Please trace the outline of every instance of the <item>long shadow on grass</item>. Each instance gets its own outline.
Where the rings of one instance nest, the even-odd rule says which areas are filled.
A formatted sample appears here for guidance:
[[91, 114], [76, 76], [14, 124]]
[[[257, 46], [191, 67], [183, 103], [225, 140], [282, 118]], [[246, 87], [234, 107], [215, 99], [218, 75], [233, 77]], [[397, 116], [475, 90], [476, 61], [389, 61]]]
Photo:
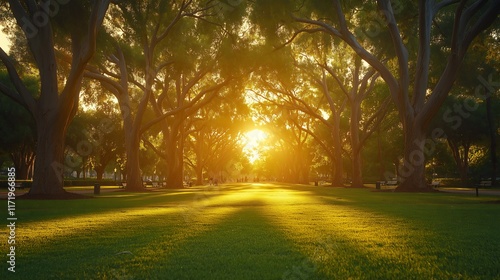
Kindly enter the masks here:
[[[18, 269], [15, 276], [21, 279], [34, 279], [32, 275], [36, 275], [36, 279], [104, 279], [106, 274], [109, 279], [129, 279], [120, 277], [122, 268], [121, 263], [124, 259], [131, 258], [138, 254], [138, 248], [157, 240], [169, 238], [180, 229], [182, 219], [178, 213], [163, 213], [159, 215], [145, 215], [140, 217], [114, 222], [98, 228], [86, 225], [82, 226], [81, 229], [69, 234], [41, 240], [35, 235], [17, 239], [17, 265]], [[23, 230], [22, 225], [18, 230], [19, 235]], [[58, 230], [56, 227], [47, 230]]]
[[[370, 268], [370, 260], [375, 260], [375, 265], [380, 260], [395, 271], [402, 271], [410, 276], [425, 278], [458, 278], [465, 277], [494, 278], [500, 276], [498, 272], [500, 252], [500, 240], [495, 235], [500, 229], [497, 222], [499, 211], [489, 206], [482, 205], [466, 197], [458, 197], [439, 194], [407, 194], [373, 193], [368, 190], [356, 190], [342, 189], [327, 191], [319, 189], [315, 198], [324, 210], [318, 210], [316, 217], [328, 221], [334, 232], [341, 235], [336, 240], [342, 239], [370, 257], [363, 261], [361, 267]], [[383, 272], [378, 269], [367, 269], [376, 271]], [[400, 268], [393, 266], [399, 263]], [[321, 212], [332, 213], [326, 215]]]
[[50, 222], [51, 219], [56, 219], [73, 218], [90, 214], [94, 215], [97, 217], [101, 214], [105, 214], [111, 212], [117, 212], [134, 208], [169, 205], [175, 206], [191, 200], [197, 191], [190, 191], [181, 192], [177, 191], [174, 192], [170, 191], [150, 193], [110, 193], [93, 199], [79, 200], [61, 200], [57, 201], [39, 200], [20, 200], [16, 206], [18, 217], [25, 222], [36, 221], [45, 221]]
[[262, 213], [261, 208], [266, 206], [258, 200], [252, 200], [240, 205], [233, 204], [228, 207], [238, 209], [209, 230], [198, 235], [193, 236], [182, 242], [173, 250], [163, 255], [158, 255], [156, 260], [151, 263], [139, 265], [148, 267], [144, 272], [146, 278], [171, 279], [328, 279], [325, 275], [320, 274], [315, 264], [305, 255], [301, 254], [293, 242], [285, 238], [279, 229], [270, 223]]
[[[20, 241], [18, 277], [26, 279], [34, 275], [41, 279], [60, 278], [85, 279], [290, 279], [322, 279], [324, 274], [329, 279], [343, 279], [351, 277], [362, 279], [389, 278], [452, 278], [458, 274], [455, 270], [438, 272], [441, 265], [439, 257], [426, 247], [429, 243], [419, 242], [435, 234], [416, 227], [407, 221], [370, 204], [370, 198], [357, 199], [354, 195], [334, 192], [335, 200], [325, 199], [331, 192], [319, 191], [317, 197], [309, 196], [316, 191], [303, 187], [296, 190], [263, 185], [258, 188], [250, 187], [232, 192], [224, 192], [201, 196], [202, 201], [193, 200], [193, 196], [178, 200], [162, 199], [150, 197], [127, 203], [128, 216], [121, 219], [111, 220], [97, 226], [85, 225], [78, 232], [78, 223], [71, 226], [76, 231], [39, 243], [36, 236], [29, 236]], [[189, 212], [188, 219], [177, 209], [162, 208], [163, 200], [167, 205], [174, 202], [185, 203], [193, 210]], [[470, 275], [475, 273], [466, 271]]]
[[285, 239], [278, 229], [268, 222], [260, 212], [259, 208], [258, 203], [249, 203], [239, 206], [234, 205], [205, 208], [204, 217], [198, 217], [197, 222], [192, 224], [185, 224], [180, 216], [145, 216], [139, 224], [122, 223], [92, 232], [82, 232], [81, 236], [60, 240], [29, 254], [20, 253], [23, 257], [19, 263], [22, 268], [17, 276], [25, 278], [35, 274], [41, 279], [62, 279], [66, 278], [95, 279], [295, 279], [327, 279], [319, 274], [315, 265], [306, 256], [301, 254], [290, 240]]
[[[178, 244], [190, 236], [200, 234], [209, 229], [220, 220], [235, 210], [235, 207], [209, 207], [202, 202], [209, 202], [220, 195], [205, 195], [201, 196], [204, 201], [194, 200], [182, 200], [183, 204], [170, 207], [164, 207], [157, 202], [139, 207], [135, 207], [83, 216], [73, 217], [65, 217], [54, 220], [31, 223], [29, 229], [24, 225], [19, 230], [18, 242], [20, 245], [18, 251], [20, 266], [27, 268], [16, 274], [25, 276], [38, 275], [41, 279], [52, 278], [64, 278], [70, 275], [87, 275], [82, 279], [93, 278], [121, 278], [116, 275], [123, 275], [124, 267], [121, 263], [132, 256], [146, 263], [152, 262], [149, 258], [169, 252]], [[202, 221], [191, 225], [187, 222], [184, 210], [189, 210], [189, 221]]]
[[[82, 230], [92, 234], [124, 224], [142, 226], [145, 219], [153, 219], [164, 216], [175, 216], [179, 223], [185, 223], [190, 219], [195, 218], [201, 214], [208, 203], [225, 195], [218, 194], [191, 196], [191, 199], [186, 199], [171, 201], [160, 195], [156, 195], [155, 199], [145, 203], [139, 204], [135, 203], [131, 204], [126, 201], [121, 202], [126, 205], [120, 205], [116, 208], [112, 208], [108, 205], [105, 212], [98, 212], [79, 213], [75, 215], [61, 214], [51, 219], [47, 219], [39, 218], [32, 222], [27, 223], [23, 220], [22, 232], [17, 238], [22, 242], [27, 241], [33, 246], [43, 246], [52, 242], [58, 242], [58, 240], [71, 239], [81, 234]], [[80, 205], [78, 206], [85, 208], [85, 206]]]

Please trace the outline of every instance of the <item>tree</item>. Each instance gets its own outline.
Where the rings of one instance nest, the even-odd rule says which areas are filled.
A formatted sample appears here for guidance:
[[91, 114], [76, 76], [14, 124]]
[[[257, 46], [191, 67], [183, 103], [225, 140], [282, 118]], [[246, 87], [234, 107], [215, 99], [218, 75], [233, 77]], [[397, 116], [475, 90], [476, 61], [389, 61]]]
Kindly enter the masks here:
[[[157, 84], [157, 95], [150, 100], [154, 112], [162, 133], [163, 141], [161, 149], [157, 149], [158, 155], [165, 159], [167, 168], [166, 173], [167, 187], [177, 188], [183, 185], [185, 140], [189, 133], [188, 123], [189, 119], [195, 117], [201, 109], [209, 104], [218, 96], [223, 96], [231, 100], [239, 91], [237, 81], [242, 69], [239, 65], [240, 61], [235, 60], [245, 52], [245, 43], [233, 34], [232, 28], [233, 22], [220, 21], [209, 16], [217, 6], [197, 6], [193, 4], [191, 13], [193, 18], [203, 18], [203, 21], [195, 21], [191, 18], [178, 23], [172, 32], [172, 36], [166, 38], [165, 45], [161, 55], [166, 55], [172, 63], [166, 67]], [[163, 117], [168, 113], [169, 117]], [[146, 125], [148, 129], [152, 125]], [[203, 36], [198, 35], [203, 32]], [[153, 121], [152, 126], [157, 121]]]
[[266, 175], [279, 178], [279, 180], [292, 183], [301, 183], [305, 184], [309, 183], [310, 177], [310, 171], [312, 156], [312, 149], [310, 149], [312, 120], [307, 114], [286, 102], [280, 104], [271, 98], [274, 94], [284, 90], [282, 83], [280, 86], [276, 87], [269, 85], [266, 89], [270, 91], [266, 93], [259, 93], [260, 98], [263, 99], [260, 103], [255, 105], [259, 107], [258, 123], [263, 126], [266, 130], [272, 132], [274, 143], [273, 148], [267, 151], [263, 164], [266, 170]]
[[[303, 119], [298, 123], [293, 123], [293, 121], [299, 121], [295, 118], [288, 118], [292, 123], [294, 129], [297, 128], [302, 133], [309, 135], [323, 147], [331, 159], [332, 163], [332, 186], [343, 186], [343, 171], [341, 124], [342, 114], [346, 107], [346, 99], [341, 99], [333, 98], [332, 93], [329, 88], [329, 83], [323, 79], [308, 79], [308, 75], [302, 77], [303, 73], [308, 73], [313, 70], [308, 70], [300, 69], [300, 72], [289, 72], [285, 78], [280, 70], [274, 72], [265, 72], [265, 77], [261, 78], [259, 83], [262, 89], [256, 92], [262, 99], [287, 112], [295, 111], [299, 111], [292, 114], [307, 114], [308, 117], [319, 121], [329, 128], [332, 143], [326, 144], [325, 139], [321, 139], [318, 134], [311, 130], [309, 126], [304, 126], [305, 121]], [[267, 112], [273, 116], [268, 122], [269, 123], [282, 114], [282, 111], [274, 112]], [[323, 116], [322, 109], [324, 113], [326, 110], [330, 111], [328, 119]], [[324, 98], [321, 98], [321, 91], [326, 97], [327, 101], [325, 106]], [[291, 116], [291, 113], [286, 113], [284, 119]], [[301, 141], [296, 142], [294, 139], [288, 139], [294, 143], [300, 143]], [[302, 156], [297, 153], [297, 157]]]
[[450, 149], [463, 185], [469, 184], [469, 163], [471, 155], [470, 152], [471, 148], [488, 135], [488, 129], [483, 117], [485, 110], [484, 106], [479, 110], [480, 104], [471, 97], [463, 98], [453, 96], [449, 96], [442, 109], [433, 124], [433, 128], [439, 128], [443, 129], [445, 133], [443, 137], [446, 141]]
[[92, 113], [90, 120], [87, 124], [87, 140], [92, 147], [90, 155], [90, 160], [95, 171], [98, 180], [102, 179], [106, 168], [112, 161], [117, 160], [117, 156], [124, 152], [123, 137], [123, 133], [115, 123], [119, 123], [119, 116], [110, 114], [105, 111], [97, 111], [95, 112], [87, 112], [87, 114]]
[[[0, 153], [8, 154], [16, 169], [16, 178], [19, 180], [27, 180], [32, 178], [33, 170], [33, 164], [35, 157], [36, 136], [35, 131], [35, 123], [31, 114], [23, 107], [7, 97], [0, 94]], [[37, 85], [38, 81], [32, 77], [28, 77], [23, 81], [32, 93], [37, 92]], [[11, 85], [7, 72], [2, 71], [0, 74], [0, 81], [6, 85]]]
[[[398, 25], [397, 17], [400, 16], [400, 22], [405, 18], [400, 7], [396, 11], [390, 0], [377, 0], [377, 10], [382, 14], [382, 21], [386, 26], [386, 33], [392, 40], [394, 57], [393, 64], [387, 64], [373, 53], [377, 46], [364, 47], [359, 37], [351, 31], [357, 23], [355, 15], [348, 18], [339, 0], [332, 2], [336, 19], [331, 21], [316, 19], [305, 16], [293, 16], [294, 21], [306, 25], [298, 32], [308, 32], [319, 31], [324, 32], [347, 43], [360, 57], [374, 68], [386, 82], [397, 109], [403, 126], [404, 140], [404, 150], [403, 165], [399, 171], [400, 185], [397, 190], [415, 191], [428, 189], [425, 180], [425, 157], [429, 140], [426, 136], [429, 125], [443, 103], [452, 87], [462, 62], [472, 41], [495, 21], [500, 10], [500, 2], [480, 0], [474, 1], [447, 1], [419, 0], [418, 5], [418, 18], [417, 22], [418, 38], [416, 56], [411, 55], [408, 50], [409, 44], [405, 43], [405, 34], [401, 30], [402, 24]], [[431, 47], [433, 40], [439, 40], [444, 38], [449, 42], [448, 46], [447, 61], [443, 70], [435, 79], [430, 79], [429, 70], [432, 64]], [[439, 22], [453, 22], [451, 30], [445, 34], [440, 34]], [[435, 138], [442, 132], [437, 130], [431, 138]], [[451, 10], [451, 6], [456, 6], [455, 12]], [[404, 8], [404, 3], [397, 3]]]
[[[144, 132], [143, 125], [144, 116], [153, 93], [153, 86], [158, 73], [170, 63], [159, 63], [158, 58], [158, 46], [169, 34], [173, 28], [183, 17], [187, 16], [187, 10], [192, 1], [184, 1], [170, 5], [166, 4], [166, 1], [141, 3], [133, 1], [124, 1], [119, 4], [117, 8], [111, 11], [113, 18], [110, 23], [112, 27], [127, 30], [122, 34], [115, 35], [115, 52], [111, 54], [105, 53], [103, 57], [106, 57], [113, 66], [111, 70], [108, 64], [98, 61], [98, 67], [88, 67], [86, 75], [91, 78], [96, 79], [117, 98], [123, 120], [123, 127], [126, 151], [126, 161], [127, 189], [131, 191], [139, 191], [143, 190], [142, 174], [141, 174], [139, 153], [141, 138]], [[139, 101], [135, 104], [131, 101], [134, 95], [138, 96]], [[124, 50], [128, 50], [129, 58], [127, 62]], [[151, 16], [146, 16], [147, 12], [152, 12]], [[131, 64], [136, 69], [128, 69]], [[148, 26], [155, 26], [151, 30]], [[133, 89], [132, 85], [139, 89]]]
[[[9, 0], [10, 14], [4, 16], [13, 17], [16, 21], [18, 27], [22, 29], [40, 77], [40, 91], [36, 98], [30, 93], [10, 57], [0, 47], [0, 58], [8, 71], [10, 79], [16, 89], [12, 89], [3, 83], [0, 84], [0, 91], [27, 109], [35, 118], [37, 137], [37, 144], [33, 184], [30, 190], [29, 195], [57, 195], [64, 194], [62, 172], [64, 168], [63, 161], [65, 134], [68, 126], [77, 111], [82, 77], [86, 65], [94, 53], [97, 33], [100, 27], [109, 5], [109, 0], [98, 0], [90, 2], [72, 2], [62, 5], [55, 1], [48, 1], [40, 2], [33, 0], [27, 1]], [[58, 71], [57, 50], [66, 50], [71, 56], [72, 63], [69, 73]], [[55, 26], [62, 28], [67, 32], [59, 32], [71, 45], [66, 48], [59, 48], [59, 40], [55, 40], [54, 30]]]
[[195, 171], [197, 179], [196, 184], [201, 185], [204, 181], [204, 173], [208, 173], [210, 177], [215, 177], [224, 172], [228, 175], [232, 175], [229, 169], [231, 164], [235, 164], [241, 160], [242, 148], [240, 144], [241, 140], [241, 130], [248, 121], [248, 109], [244, 102], [241, 94], [232, 98], [214, 98], [211, 103], [199, 109], [195, 116], [191, 117], [188, 121], [186, 135], [187, 133], [186, 145], [185, 162]]
[[[127, 190], [143, 190], [138, 153], [141, 140], [148, 141], [144, 133], [156, 125], [161, 125], [164, 142], [163, 151], [157, 148], [153, 149], [167, 161], [166, 167], [167, 187], [182, 187], [183, 147], [185, 136], [183, 132], [185, 120], [210, 101], [232, 79], [220, 73], [228, 74], [228, 68], [221, 65], [220, 52], [214, 51], [221, 40], [207, 35], [203, 41], [198, 37], [197, 27], [203, 32], [210, 30], [204, 21], [198, 19], [206, 19], [217, 5], [205, 5], [188, 0], [171, 3], [167, 1], [140, 3], [133, 1], [126, 1], [120, 4], [118, 9], [113, 11], [115, 17], [124, 19], [120, 22], [127, 31], [119, 40], [114, 54], [107, 56], [115, 66], [111, 70], [104, 62], [95, 68], [89, 68], [86, 75], [99, 81], [117, 97], [124, 121], [125, 140], [127, 155]], [[136, 106], [131, 102], [132, 95], [137, 95], [139, 100]], [[150, 113], [150, 109], [154, 116], [146, 120], [145, 115]], [[150, 148], [155, 148], [151, 143], [147, 143]], [[179, 44], [180, 40], [188, 44]], [[215, 41], [207, 42], [210, 38]]]
[[[362, 149], [367, 139], [377, 130], [385, 115], [389, 107], [389, 103], [390, 99], [386, 98], [374, 107], [369, 108], [369, 110], [363, 110], [362, 104], [373, 93], [378, 75], [373, 69], [367, 69], [363, 66], [359, 57], [353, 56], [352, 58], [344, 55], [350, 51], [342, 51], [343, 47], [337, 46], [337, 52], [339, 56], [335, 61], [336, 66], [330, 66], [326, 61], [319, 63], [322, 69], [326, 70], [336, 84], [336, 90], [342, 92], [345, 96], [350, 109], [349, 126], [349, 132], [351, 164], [351, 187], [363, 187], [362, 159], [361, 155]], [[326, 78], [320, 79], [317, 77], [313, 77], [317, 84], [323, 88], [323, 93], [331, 105], [333, 101], [329, 88]], [[330, 105], [330, 108], [333, 113], [337, 110]], [[321, 75], [325, 76], [324, 71]], [[339, 57], [341, 53], [343, 58]]]

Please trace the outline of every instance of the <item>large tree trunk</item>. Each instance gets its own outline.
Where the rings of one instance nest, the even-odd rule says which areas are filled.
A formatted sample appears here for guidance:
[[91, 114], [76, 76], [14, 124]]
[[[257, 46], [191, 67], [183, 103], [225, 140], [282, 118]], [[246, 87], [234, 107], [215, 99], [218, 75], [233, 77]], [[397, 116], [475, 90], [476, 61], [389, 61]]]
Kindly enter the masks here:
[[182, 144], [181, 146], [180, 143], [175, 143], [178, 141], [177, 137], [173, 137], [175, 138], [170, 144], [167, 149], [167, 169], [166, 176], [167, 188], [183, 188], [183, 154], [181, 151]]
[[126, 179], [126, 191], [143, 191], [144, 189], [140, 167], [139, 157], [140, 145], [140, 136], [138, 132], [131, 129], [132, 125], [131, 115], [124, 115], [125, 144], [126, 152], [126, 158], [127, 160], [125, 169]]
[[166, 157], [167, 165], [166, 176], [167, 188], [183, 188], [184, 158], [184, 121], [185, 117], [182, 113], [175, 116], [176, 120], [171, 123], [165, 122], [163, 125], [165, 126], [163, 130], [164, 134], [164, 138], [166, 149]]
[[96, 172], [96, 176], [97, 180], [101, 180], [103, 179], [103, 175], [105, 170], [105, 166], [99, 165], [94, 168], [94, 169]]
[[496, 142], [497, 134], [497, 129], [494, 123], [492, 109], [492, 99], [491, 94], [490, 96], [486, 98], [486, 104], [488, 124], [490, 140], [490, 153], [492, 166], [491, 173], [492, 186], [495, 186], [497, 182], [496, 183], [497, 171], [498, 167], [496, 150], [497, 150], [497, 140]]
[[[398, 62], [398, 71], [397, 75], [379, 59], [360, 44], [349, 30], [349, 25], [344, 13], [341, 1], [333, 1], [335, 12], [339, 23], [337, 28], [324, 21], [294, 17], [295, 21], [307, 24], [312, 24], [331, 35], [339, 38], [345, 42], [361, 57], [377, 71], [387, 84], [400, 115], [403, 124], [405, 140], [404, 164], [399, 173], [403, 175], [398, 190], [426, 190], [425, 177], [425, 157], [423, 151], [418, 142], [425, 140], [424, 127], [428, 125], [443, 103], [456, 79], [460, 65], [472, 41], [481, 32], [489, 27], [497, 20], [500, 7], [500, 1], [478, 1], [469, 5], [468, 1], [424, 1], [418, 1], [418, 56], [414, 63], [409, 61], [410, 57], [403, 38], [398, 26], [391, 1], [377, 1], [378, 10], [383, 14], [388, 33], [392, 40], [394, 49]], [[445, 69], [438, 79], [429, 95], [429, 73], [431, 57], [432, 28], [435, 17], [440, 10], [453, 4], [457, 4], [452, 31], [449, 35], [451, 40], [448, 58]], [[409, 94], [410, 82], [409, 65], [415, 65], [413, 95]], [[416, 126], [412, 118], [418, 118], [420, 125]]]
[[417, 192], [430, 190], [425, 180], [425, 148], [424, 144], [426, 139], [426, 134], [422, 129], [413, 123], [405, 122], [404, 133], [405, 138], [403, 164], [398, 170], [398, 176], [399, 186], [395, 189], [398, 191], [407, 191], [411, 192], [413, 191]]
[[126, 172], [127, 176], [126, 183], [127, 183], [126, 188], [127, 191], [143, 191], [144, 187], [141, 174], [139, 162], [139, 148], [137, 145], [137, 149], [132, 148], [127, 151], [127, 159]]
[[86, 178], [87, 180], [87, 174], [88, 170], [87, 165], [87, 161], [88, 157], [86, 156], [82, 156], [82, 172], [84, 181]]
[[340, 113], [335, 114], [334, 123], [332, 128], [333, 146], [333, 154], [334, 152], [333, 165], [334, 169], [333, 170], [332, 187], [339, 187], [344, 186], [343, 181], [343, 170], [342, 149], [342, 145], [340, 135]]
[[386, 172], [385, 166], [382, 157], [382, 148], [380, 131], [380, 127], [378, 127], [377, 130], [377, 157], [379, 168], [379, 180], [384, 180], [384, 175]]
[[299, 179], [299, 183], [304, 184], [309, 184], [310, 182], [309, 174], [310, 164], [308, 164], [307, 157], [307, 156], [303, 154], [299, 162], [299, 172], [300, 176]]
[[351, 187], [358, 188], [363, 187], [362, 166], [362, 161], [361, 156], [360, 149], [355, 149], [357, 150], [353, 150], [352, 159], [352, 180]]
[[195, 147], [194, 147], [196, 159], [196, 164], [192, 166], [196, 174], [196, 185], [200, 185], [199, 186], [203, 185], [204, 181], [203, 174], [203, 164], [202, 153], [201, 140], [201, 136], [198, 136], [199, 140], [195, 142]]
[[453, 157], [457, 166], [459, 173], [463, 186], [466, 186], [468, 183], [469, 160], [468, 158], [469, 156], [470, 144], [468, 143], [464, 143], [463, 146], [463, 154], [460, 153], [460, 147], [459, 142], [454, 140], [449, 137], [448, 137], [447, 141], [450, 148], [452, 152]]
[[360, 106], [356, 105], [357, 101], [355, 99], [351, 104], [351, 109], [350, 132], [351, 141], [352, 157], [352, 163], [351, 161], [352, 169], [352, 181], [351, 186], [356, 188], [363, 187], [362, 169], [360, 140], [359, 131], [360, 111]]
[[173, 162], [170, 162], [168, 169], [167, 167], [166, 182], [167, 186], [165, 187], [174, 189], [183, 187], [183, 178], [182, 171], [183, 173], [182, 167], [183, 166]]
[[196, 181], [196, 185], [201, 185], [199, 186], [203, 185], [204, 180], [203, 179], [203, 170], [202, 166], [198, 165], [196, 165], [195, 170], [197, 179]]
[[[35, 118], [37, 129], [37, 140], [36, 157], [34, 173], [34, 181], [29, 193], [31, 195], [58, 195], [66, 193], [63, 188], [65, 131], [76, 113], [84, 68], [95, 52], [95, 47], [97, 31], [101, 25], [109, 5], [109, 1], [93, 1], [90, 17], [86, 19], [80, 19], [88, 25], [87, 33], [71, 30], [72, 58], [70, 74], [67, 75], [63, 91], [59, 93], [59, 76], [55, 51], [58, 48], [54, 45], [52, 23], [38, 25], [36, 34], [31, 34], [26, 28], [22, 28], [25, 34], [29, 48], [37, 65], [40, 78], [40, 95], [38, 99], [34, 99], [32, 95], [27, 89], [16, 70], [14, 65], [4, 51], [0, 49], [0, 58], [8, 70], [11, 80], [16, 88], [15, 92], [2, 87], [2, 91], [14, 100], [26, 107]], [[32, 1], [28, 4], [19, 1], [11, 0], [9, 6], [16, 20], [19, 27], [25, 27], [28, 23], [34, 27], [32, 20], [36, 19], [38, 14], [45, 15], [44, 3]]]
[[31, 188], [28, 194], [35, 195], [58, 195], [66, 192], [63, 188], [63, 177], [66, 168], [63, 161], [64, 155], [64, 145], [66, 126], [62, 123], [69, 123], [62, 120], [59, 112], [54, 110], [43, 116], [38, 116], [37, 121], [37, 146], [36, 151], [37, 157], [35, 163], [33, 183]]
[[306, 160], [306, 155], [304, 154], [304, 150], [300, 145], [296, 150], [295, 155], [297, 156], [292, 156], [292, 162], [293, 174], [290, 175], [293, 176], [293, 183], [304, 184], [309, 184], [309, 167]]

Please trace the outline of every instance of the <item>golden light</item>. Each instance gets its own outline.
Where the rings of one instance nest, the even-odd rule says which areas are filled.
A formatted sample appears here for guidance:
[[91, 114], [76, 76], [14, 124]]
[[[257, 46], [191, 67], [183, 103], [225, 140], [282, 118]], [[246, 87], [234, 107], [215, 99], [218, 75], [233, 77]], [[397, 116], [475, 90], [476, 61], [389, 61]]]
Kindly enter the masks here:
[[9, 53], [10, 49], [11, 43], [7, 36], [3, 31], [4, 26], [0, 25], [0, 47], [7, 53]]
[[249, 160], [252, 164], [261, 157], [261, 153], [266, 144], [266, 141], [268, 137], [267, 133], [259, 129], [255, 129], [245, 133], [243, 138], [244, 144], [243, 151], [247, 156]]

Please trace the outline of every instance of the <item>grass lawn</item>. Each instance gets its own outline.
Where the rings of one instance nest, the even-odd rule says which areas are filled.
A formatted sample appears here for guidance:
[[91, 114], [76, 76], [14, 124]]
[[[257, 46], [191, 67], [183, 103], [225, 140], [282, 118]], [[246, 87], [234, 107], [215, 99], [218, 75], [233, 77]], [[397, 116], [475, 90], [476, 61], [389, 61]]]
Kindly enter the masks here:
[[454, 279], [500, 279], [500, 206], [498, 197], [435, 193], [416, 194], [384, 192], [374, 192], [369, 189], [334, 188], [272, 184], [235, 184], [208, 189], [163, 190], [146, 193], [107, 192], [94, 199], [57, 201], [16, 200], [16, 273], [7, 272], [8, 233], [4, 225], [1, 230], [3, 263], [0, 279]]

